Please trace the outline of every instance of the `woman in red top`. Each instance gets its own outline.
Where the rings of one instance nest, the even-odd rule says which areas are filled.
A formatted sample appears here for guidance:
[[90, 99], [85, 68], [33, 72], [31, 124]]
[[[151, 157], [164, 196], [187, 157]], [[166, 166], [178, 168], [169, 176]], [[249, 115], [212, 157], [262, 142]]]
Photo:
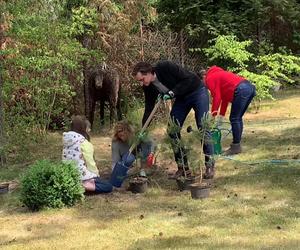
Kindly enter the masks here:
[[232, 103], [230, 115], [229, 119], [231, 124], [233, 137], [233, 142], [230, 147], [226, 152], [225, 150], [225, 155], [237, 154], [241, 153], [241, 140], [243, 129], [243, 122], [242, 118], [249, 105], [254, 97], [256, 93], [255, 86], [245, 79], [245, 78], [216, 66], [212, 66], [212, 67], [208, 69], [204, 77], [206, 86], [207, 86], [211, 93], [212, 99], [212, 107], [211, 111], [213, 116], [217, 116], [219, 113], [221, 120], [225, 115], [229, 101]]

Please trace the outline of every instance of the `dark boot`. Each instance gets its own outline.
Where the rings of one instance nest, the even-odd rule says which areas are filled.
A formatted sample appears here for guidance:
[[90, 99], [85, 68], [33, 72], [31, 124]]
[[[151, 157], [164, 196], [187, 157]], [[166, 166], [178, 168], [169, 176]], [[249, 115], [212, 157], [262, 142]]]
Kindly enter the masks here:
[[225, 155], [225, 156], [238, 154], [242, 152], [242, 149], [240, 143], [233, 143], [229, 146], [231, 147], [225, 151], [223, 155]]
[[215, 165], [214, 163], [212, 164], [206, 164], [206, 168], [205, 172], [203, 176], [204, 179], [213, 179], [215, 174]]
[[178, 169], [175, 173], [175, 174], [170, 176], [169, 179], [177, 179], [181, 177], [189, 177], [191, 176], [191, 172], [188, 167], [178, 167]]

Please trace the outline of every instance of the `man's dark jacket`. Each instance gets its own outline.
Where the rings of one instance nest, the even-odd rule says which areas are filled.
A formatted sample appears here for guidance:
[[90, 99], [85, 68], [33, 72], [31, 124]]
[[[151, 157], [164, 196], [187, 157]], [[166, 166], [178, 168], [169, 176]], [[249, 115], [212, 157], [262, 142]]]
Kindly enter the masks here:
[[[203, 86], [203, 84], [199, 77], [196, 74], [189, 71], [176, 64], [169, 61], [161, 61], [154, 67], [154, 71], [158, 80], [165, 86], [170, 90], [174, 92], [175, 97], [178, 99], [182, 98], [196, 90], [199, 86]], [[145, 97], [145, 109], [142, 121], [143, 125], [146, 121], [155, 105], [159, 91], [152, 83], [148, 86], [143, 86], [144, 93]]]

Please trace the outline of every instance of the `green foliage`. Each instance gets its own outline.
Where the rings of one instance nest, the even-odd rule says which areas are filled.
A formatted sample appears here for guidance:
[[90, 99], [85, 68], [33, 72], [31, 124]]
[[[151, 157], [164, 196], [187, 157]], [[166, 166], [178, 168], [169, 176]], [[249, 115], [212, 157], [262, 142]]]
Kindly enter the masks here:
[[60, 1], [63, 6], [64, 14], [68, 16], [70, 13], [71, 15], [72, 9], [79, 8], [81, 6], [86, 6], [88, 4], [89, 0], [62, 0], [64, 1]]
[[225, 67], [223, 66], [229, 65], [237, 70], [238, 69], [244, 69], [249, 61], [253, 58], [253, 54], [246, 50], [253, 42], [249, 40], [240, 42], [235, 35], [221, 35], [216, 38], [210, 41], [213, 45], [208, 48], [204, 49], [204, 51], [210, 62]]
[[3, 98], [5, 117], [5, 126], [7, 134], [9, 148], [7, 150], [13, 154], [17, 152], [18, 157], [30, 157], [26, 144], [34, 141], [44, 134], [52, 119], [59, 117], [63, 120], [72, 113], [74, 113], [74, 107], [69, 104], [73, 103], [74, 97], [83, 87], [83, 61], [89, 61], [93, 58], [102, 58], [103, 56], [99, 50], [88, 50], [70, 34], [70, 24], [68, 20], [63, 18], [59, 18], [57, 9], [59, 4], [61, 8], [65, 2], [60, 3], [56, 2], [44, 4], [35, 2], [35, 4], [27, 5], [25, 0], [12, 3], [6, 5], [6, 15], [8, 16], [6, 36], [10, 38], [10, 42], [0, 54], [6, 59], [0, 62], [3, 69]]
[[[200, 183], [202, 180], [202, 176], [203, 168], [205, 164], [205, 159], [203, 151], [204, 144], [212, 144], [213, 142], [211, 137], [210, 132], [216, 125], [214, 117], [212, 116], [210, 112], [206, 113], [205, 113], [201, 119], [201, 127], [192, 131], [187, 139], [187, 145], [189, 145], [188, 151], [188, 155], [190, 162], [190, 166], [193, 172], [196, 176], [200, 176]], [[212, 157], [210, 157], [210, 161], [214, 161]]]
[[300, 57], [298, 56], [280, 53], [276, 53], [274, 54], [270, 54], [259, 56], [258, 60], [259, 62], [258, 68], [261, 69], [262, 73], [263, 74], [268, 76], [272, 79], [277, 81], [283, 84], [285, 83], [290, 84], [292, 84], [296, 81], [291, 77], [300, 77]]
[[[205, 166], [205, 159], [203, 149], [204, 144], [212, 143], [212, 139], [209, 132], [216, 126], [215, 120], [209, 112], [204, 114], [201, 120], [202, 127], [198, 129], [193, 129], [188, 136], [183, 137], [179, 137], [179, 135], [181, 128], [178, 124], [178, 122], [170, 119], [166, 135], [164, 139], [164, 143], [161, 145], [164, 152], [167, 152], [167, 147], [164, 145], [171, 145], [172, 149], [176, 152], [180, 154], [180, 160], [179, 164], [184, 165], [184, 158], [187, 157], [189, 167], [197, 178], [198, 181], [201, 182], [202, 178], [203, 167]], [[213, 157], [210, 157], [210, 160], [213, 160]], [[170, 135], [172, 135], [172, 140]]]
[[173, 30], [179, 30], [183, 28], [189, 24], [200, 24], [204, 21], [205, 17], [205, 11], [211, 7], [213, 7], [208, 4], [212, 1], [207, 0], [203, 1], [181, 1], [165, 0], [163, 1], [161, 0], [156, 3], [157, 10], [160, 15], [159, 18], [161, 22], [165, 24], [170, 26]]
[[269, 40], [274, 45], [276, 49], [281, 46], [287, 46], [295, 52], [299, 47], [299, 33], [300, 23], [297, 21], [300, 17], [300, 2], [295, 0], [287, 1], [242, 0], [213, 1], [209, 0], [194, 0], [190, 1], [172, 0], [159, 0], [156, 4], [160, 22], [165, 25], [176, 31], [189, 27], [191, 32], [196, 31], [202, 39], [202, 45], [213, 36], [220, 34], [224, 35], [233, 34], [240, 38], [248, 40], [259, 41]]
[[129, 96], [124, 96], [125, 100], [123, 101], [126, 106], [125, 109], [127, 111], [125, 114], [126, 119], [135, 127], [137, 128], [141, 127], [141, 122], [143, 113], [143, 109], [144, 103], [139, 99], [132, 97], [130, 101], [128, 97]]
[[90, 36], [94, 34], [98, 27], [98, 16], [96, 8], [92, 8], [80, 6], [79, 8], [75, 9], [72, 10], [72, 23], [70, 31], [73, 36], [79, 37], [85, 35], [86, 35]]
[[83, 192], [84, 190], [81, 185], [79, 172], [73, 164], [60, 162], [61, 163], [55, 163], [45, 160], [37, 162], [29, 168], [22, 178], [21, 181], [21, 201], [31, 210], [35, 211], [44, 208], [60, 208], [64, 206], [71, 206], [83, 199]]
[[268, 98], [272, 99], [273, 98], [270, 92], [273, 87], [278, 85], [278, 82], [274, 81], [271, 77], [267, 76], [268, 75], [254, 73], [247, 70], [243, 70], [239, 72], [239, 76], [240, 75], [244, 77], [254, 84], [256, 87], [256, 95], [255, 99], [260, 100], [258, 101]]
[[188, 154], [188, 149], [186, 146], [186, 144], [183, 138], [179, 137], [179, 134], [181, 130], [181, 128], [177, 120], [172, 119], [170, 118], [168, 122], [167, 134], [165, 139], [165, 143], [167, 143], [172, 146], [173, 151], [180, 154], [180, 163], [178, 163], [182, 166], [185, 166], [184, 158], [187, 157], [188, 157], [189, 153]]
[[210, 48], [203, 49], [210, 62], [226, 69], [237, 73], [255, 84], [257, 92], [256, 99], [261, 100], [265, 98], [272, 98], [271, 91], [274, 86], [278, 86], [280, 84], [293, 83], [296, 81], [292, 78], [299, 77], [300, 71], [300, 60], [299, 56], [291, 55], [285, 53], [271, 53], [271, 47], [265, 44], [265, 48], [262, 51], [270, 53], [266, 54], [260, 55], [255, 58], [254, 54], [248, 51], [248, 47], [253, 43], [249, 40], [240, 42], [235, 36], [231, 35], [232, 36], [219, 36], [211, 41], [214, 42]]

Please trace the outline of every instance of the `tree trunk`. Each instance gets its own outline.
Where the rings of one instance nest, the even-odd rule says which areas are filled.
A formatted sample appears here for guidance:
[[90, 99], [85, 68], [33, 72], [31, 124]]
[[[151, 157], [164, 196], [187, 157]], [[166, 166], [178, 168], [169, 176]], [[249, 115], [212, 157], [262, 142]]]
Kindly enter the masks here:
[[6, 157], [4, 148], [5, 146], [5, 136], [4, 129], [3, 106], [2, 93], [3, 83], [1, 75], [2, 73], [0, 70], [0, 164], [1, 168], [6, 162]]
[[[3, 97], [2, 93], [3, 85], [2, 73], [1, 68], [3, 67], [0, 67], [0, 166], [2, 166], [4, 165], [6, 161], [6, 157], [4, 147], [5, 149], [5, 145], [6, 139], [5, 141], [4, 124], [4, 119], [3, 114], [4, 116], [3, 107]], [[4, 42], [5, 42], [4, 29], [4, 25], [0, 25], [0, 46], [0, 50], [2, 50]], [[0, 16], [0, 24], [2, 23], [2, 16]], [[4, 59], [0, 57], [1, 62]]]
[[[89, 90], [89, 81], [90, 75], [88, 67], [86, 60], [83, 63], [83, 86], [84, 94], [85, 112], [85, 116], [88, 118], [91, 111], [91, 100], [88, 98], [90, 97]], [[84, 48], [89, 49], [90, 45], [90, 39], [86, 36], [84, 36], [81, 41], [81, 43]]]

